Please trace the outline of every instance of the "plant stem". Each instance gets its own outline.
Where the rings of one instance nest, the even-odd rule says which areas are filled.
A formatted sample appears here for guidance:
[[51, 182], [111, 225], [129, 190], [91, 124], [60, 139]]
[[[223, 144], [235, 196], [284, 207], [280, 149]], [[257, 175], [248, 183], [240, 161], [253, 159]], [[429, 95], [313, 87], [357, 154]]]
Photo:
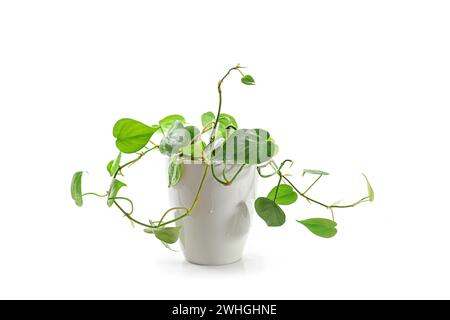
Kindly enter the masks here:
[[282, 177], [284, 176], [280, 175], [278, 183], [276, 188], [275, 195], [273, 201], [276, 202], [277, 198], [280, 185], [282, 181]]
[[304, 194], [306, 194], [318, 181], [322, 176], [321, 174], [303, 193]]
[[[192, 204], [190, 208], [188, 209], [184, 207], [180, 207], [172, 208], [166, 211], [163, 216], [159, 222], [157, 227], [153, 226], [147, 226], [150, 228], [156, 229], [180, 220], [188, 216], [192, 211], [195, 207], [200, 197], [201, 191], [204, 185], [209, 167], [208, 165], [205, 165], [205, 169], [200, 183], [195, 197]], [[186, 212], [182, 215], [167, 222], [163, 222], [163, 220], [168, 213], [172, 211], [177, 209], [180, 210], [186, 210]]]
[[91, 195], [93, 195], [99, 197], [105, 197], [109, 194], [101, 195], [93, 192], [90, 192], [82, 194], [82, 196]]
[[212, 132], [210, 140], [210, 143], [214, 142], [216, 133], [216, 130], [219, 122], [219, 118], [221, 113], [222, 103], [222, 93], [221, 86], [223, 82], [233, 70], [238, 70], [242, 67], [238, 65], [236, 67], [230, 68], [226, 74], [219, 80], [217, 88], [218, 89], [219, 99], [219, 103], [218, 110]]
[[135, 163], [141, 159], [144, 156], [151, 151], [156, 149], [160, 147], [159, 146], [155, 146], [139, 154], [139, 156], [132, 160], [128, 162], [123, 165], [120, 166], [115, 173], [113, 177], [115, 179], [119, 173], [122, 169]]

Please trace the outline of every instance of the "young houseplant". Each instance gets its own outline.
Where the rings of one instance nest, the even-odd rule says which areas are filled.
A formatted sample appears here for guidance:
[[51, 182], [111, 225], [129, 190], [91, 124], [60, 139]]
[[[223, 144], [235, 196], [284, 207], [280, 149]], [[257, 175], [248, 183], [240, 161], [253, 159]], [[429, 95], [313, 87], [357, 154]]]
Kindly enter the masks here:
[[[107, 164], [107, 170], [112, 178], [111, 184], [105, 193], [82, 192], [82, 170], [73, 175], [71, 186], [71, 195], [77, 205], [82, 206], [84, 196], [90, 195], [105, 198], [108, 206], [115, 207], [134, 224], [144, 227], [144, 231], [152, 235], [168, 248], [180, 239], [182, 251], [188, 261], [200, 264], [226, 264], [240, 260], [246, 240], [253, 210], [271, 227], [279, 227], [285, 223], [286, 217], [283, 207], [294, 204], [300, 196], [310, 203], [324, 208], [330, 212], [330, 219], [316, 218], [296, 221], [318, 237], [330, 238], [337, 234], [334, 210], [353, 207], [359, 204], [374, 200], [374, 192], [366, 176], [367, 194], [354, 202], [346, 204], [327, 204], [309, 196], [308, 192], [328, 172], [305, 169], [302, 176], [309, 175], [314, 178], [308, 188], [301, 190], [291, 181], [290, 175], [286, 174], [284, 168], [292, 165], [292, 160], [285, 160], [278, 164], [273, 158], [277, 153], [278, 147], [267, 130], [259, 129], [239, 129], [235, 118], [228, 114], [222, 112], [222, 83], [232, 73], [240, 74], [242, 84], [250, 86], [255, 84], [253, 77], [243, 73], [243, 67], [238, 65], [229, 70], [219, 81], [218, 86], [219, 103], [217, 113], [207, 112], [201, 116], [202, 129], [188, 124], [182, 115], [171, 115], [150, 126], [132, 119], [121, 119], [114, 125], [113, 132], [119, 152], [118, 156]], [[159, 220], [142, 221], [135, 218], [133, 200], [123, 195], [125, 169], [134, 164], [148, 154], [157, 151], [168, 158], [167, 167], [171, 207], [163, 213]], [[268, 195], [256, 198], [255, 193], [256, 180], [258, 176], [262, 178], [276, 178], [276, 184]], [[123, 156], [134, 153], [134, 157], [127, 161], [123, 161]], [[153, 141], [156, 136], [160, 137], [159, 142]]]

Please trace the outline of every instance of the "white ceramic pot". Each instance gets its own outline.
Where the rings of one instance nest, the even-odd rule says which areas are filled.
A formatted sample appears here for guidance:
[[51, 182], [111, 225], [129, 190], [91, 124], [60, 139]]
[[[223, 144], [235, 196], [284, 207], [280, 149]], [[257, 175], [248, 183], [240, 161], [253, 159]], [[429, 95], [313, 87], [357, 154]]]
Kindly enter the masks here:
[[[182, 227], [180, 237], [181, 248], [187, 261], [197, 264], [206, 265], [221, 265], [233, 263], [241, 259], [246, 242], [254, 209], [257, 176], [255, 167], [245, 167], [233, 183], [229, 186], [225, 186], [217, 182], [213, 177], [209, 169], [197, 204], [189, 216], [176, 223]], [[184, 163], [182, 179], [173, 187], [169, 188], [169, 197], [172, 207], [190, 207], [194, 199], [206, 165], [202, 163]], [[231, 178], [233, 174], [240, 167], [236, 165], [227, 166], [227, 176]], [[223, 170], [218, 166], [216, 172], [221, 175]], [[177, 212], [176, 217], [183, 213]]]

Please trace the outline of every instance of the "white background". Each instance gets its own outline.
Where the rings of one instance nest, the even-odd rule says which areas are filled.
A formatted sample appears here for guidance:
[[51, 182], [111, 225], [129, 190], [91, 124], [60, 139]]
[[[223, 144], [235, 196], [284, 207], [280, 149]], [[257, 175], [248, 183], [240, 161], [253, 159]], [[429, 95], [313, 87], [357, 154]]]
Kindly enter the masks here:
[[[163, 1], [1, 1], [0, 6], [0, 134], [1, 138], [0, 229], [0, 298], [135, 298], [152, 299], [175, 298], [191, 299], [224, 298], [450, 298], [449, 166], [450, 6], [449, 1]], [[313, 236], [294, 219], [329, 215], [320, 208], [300, 201], [287, 210], [288, 222], [283, 228], [269, 229], [260, 218], [255, 219], [243, 261], [226, 267], [201, 267], [185, 263], [181, 253], [172, 253], [139, 228], [134, 228], [114, 209], [107, 208], [103, 200], [86, 198], [84, 208], [76, 207], [70, 197], [69, 186], [73, 172], [84, 169], [90, 173], [84, 181], [84, 191], [104, 191], [110, 182], [104, 165], [116, 155], [111, 126], [121, 117], [133, 117], [151, 125], [167, 114], [180, 113], [197, 125], [202, 112], [217, 110], [216, 83], [225, 71], [239, 61], [258, 82], [254, 87], [243, 86], [235, 73], [224, 85], [224, 111], [236, 116], [241, 127], [260, 127], [268, 129], [282, 148], [278, 160], [288, 157], [297, 160], [292, 172], [301, 187], [309, 182], [298, 175], [305, 166], [332, 172], [313, 193], [324, 201], [353, 200], [366, 192], [361, 172], [367, 173], [377, 194], [375, 203], [336, 212], [339, 231], [335, 238], [327, 240]], [[140, 219], [157, 219], [168, 203], [163, 159], [155, 153], [129, 170], [125, 181], [130, 185], [125, 192], [134, 197]], [[259, 192], [262, 196], [277, 182], [261, 181]]]

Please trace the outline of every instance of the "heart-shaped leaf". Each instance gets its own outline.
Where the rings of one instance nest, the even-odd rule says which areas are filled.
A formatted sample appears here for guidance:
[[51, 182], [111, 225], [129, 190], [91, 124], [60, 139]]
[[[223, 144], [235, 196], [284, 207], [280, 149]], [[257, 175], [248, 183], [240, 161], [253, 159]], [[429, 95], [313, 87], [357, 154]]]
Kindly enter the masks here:
[[368, 193], [369, 201], [373, 202], [374, 200], [374, 191], [366, 175], [364, 174], [362, 175], [365, 177], [367, 184]]
[[178, 241], [181, 227], [168, 227], [164, 228], [148, 228], [144, 229], [145, 233], [153, 234], [157, 237], [156, 238], [163, 242], [168, 244], [172, 244]]
[[168, 169], [168, 175], [169, 187], [175, 186], [180, 180], [182, 175], [183, 165], [178, 155], [175, 155], [170, 158]]
[[119, 150], [124, 153], [133, 153], [138, 151], [142, 149], [149, 141], [151, 137], [158, 128], [158, 126], [148, 126], [138, 121], [131, 119], [124, 118], [117, 121], [113, 129], [113, 135], [116, 139], [116, 145]]
[[118, 193], [121, 188], [126, 186], [126, 184], [116, 179], [113, 179], [111, 183], [108, 195], [107, 205], [110, 207], [112, 206], [116, 197]]
[[338, 225], [333, 221], [328, 219], [320, 218], [311, 218], [313, 219], [301, 220], [303, 221], [297, 220], [297, 221], [302, 224], [310, 230], [311, 232], [320, 237], [326, 238], [330, 238], [336, 235], [337, 231], [336, 226]]
[[75, 202], [77, 206], [81, 207], [83, 205], [82, 188], [82, 184], [81, 186], [83, 173], [84, 172], [80, 171], [74, 174], [71, 182], [71, 196], [72, 198]]
[[[267, 197], [269, 199], [276, 202], [277, 204], [282, 205], [289, 205], [293, 203], [298, 199], [298, 195], [293, 189], [290, 185], [284, 184], [280, 184], [278, 188], [278, 193], [277, 191], [277, 187], [274, 187], [270, 192]], [[275, 194], [277, 194], [276, 200], [275, 198]]]
[[165, 134], [166, 134], [168, 129], [169, 130], [172, 127], [175, 122], [178, 121], [182, 123], [183, 124], [185, 123], [185, 119], [183, 116], [176, 114], [172, 115], [170, 115], [166, 117], [159, 121], [159, 125], [164, 135]]
[[213, 160], [222, 161], [239, 164], [247, 164], [254, 165], [266, 162], [274, 156], [276, 151], [276, 147], [269, 134], [266, 130], [260, 129], [240, 129], [233, 132], [228, 138], [226, 142], [214, 155]]
[[281, 208], [273, 201], [265, 197], [261, 197], [255, 200], [255, 209], [259, 216], [265, 221], [267, 225], [272, 227], [284, 225], [286, 219], [285, 214]]
[[306, 175], [304, 174], [322, 175], [329, 175], [329, 173], [319, 170], [308, 169], [304, 169], [303, 172], [302, 176]]
[[213, 112], [207, 112], [203, 114], [202, 114], [201, 118], [202, 126], [205, 127], [209, 124], [213, 122], [215, 120], [215, 116]]
[[255, 81], [251, 75], [246, 75], [241, 78], [241, 82], [247, 85], [255, 85]]

